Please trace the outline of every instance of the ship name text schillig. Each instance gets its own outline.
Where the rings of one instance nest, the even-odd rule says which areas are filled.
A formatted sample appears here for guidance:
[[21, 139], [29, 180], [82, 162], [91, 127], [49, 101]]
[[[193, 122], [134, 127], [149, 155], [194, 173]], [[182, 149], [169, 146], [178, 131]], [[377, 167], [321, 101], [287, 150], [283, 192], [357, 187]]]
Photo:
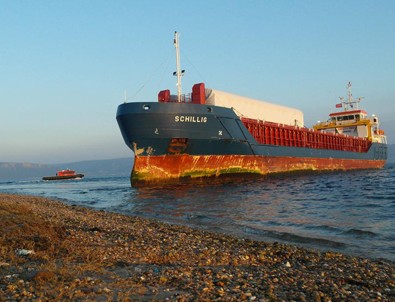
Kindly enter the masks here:
[[206, 123], [207, 121], [207, 117], [201, 116], [190, 116], [179, 115], [175, 116], [175, 122], [181, 122], [198, 123]]

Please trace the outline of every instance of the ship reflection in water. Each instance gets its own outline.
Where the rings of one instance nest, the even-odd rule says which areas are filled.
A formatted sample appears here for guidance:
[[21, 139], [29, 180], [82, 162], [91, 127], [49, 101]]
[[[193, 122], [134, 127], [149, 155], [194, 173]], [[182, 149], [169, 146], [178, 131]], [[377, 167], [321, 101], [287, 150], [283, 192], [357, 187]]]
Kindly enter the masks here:
[[260, 240], [284, 242], [309, 247], [377, 258], [382, 257], [395, 260], [395, 236], [391, 230], [395, 229], [395, 223], [393, 219], [395, 212], [395, 200], [394, 169], [373, 171], [356, 171], [345, 174], [340, 172], [273, 176], [264, 178], [248, 178], [240, 181], [241, 178], [227, 179], [225, 183], [209, 183], [182, 184], [164, 187], [146, 188], [137, 188], [138, 194], [130, 199], [131, 211], [135, 214], [184, 225], [188, 225], [207, 230], [229, 233], [240, 237]]
[[330, 250], [367, 257], [389, 259], [395, 261], [395, 173], [395, 165], [391, 164], [382, 169], [354, 171], [348, 173], [336, 172], [305, 174], [289, 174], [266, 177], [210, 178], [199, 182], [153, 187], [131, 188], [127, 177], [85, 178], [77, 182], [63, 181], [50, 182], [40, 181], [20, 181], [0, 182], [0, 191], [4, 193], [27, 194], [61, 199], [64, 203], [148, 218], [218, 232], [265, 241], [277, 241], [325, 250]]

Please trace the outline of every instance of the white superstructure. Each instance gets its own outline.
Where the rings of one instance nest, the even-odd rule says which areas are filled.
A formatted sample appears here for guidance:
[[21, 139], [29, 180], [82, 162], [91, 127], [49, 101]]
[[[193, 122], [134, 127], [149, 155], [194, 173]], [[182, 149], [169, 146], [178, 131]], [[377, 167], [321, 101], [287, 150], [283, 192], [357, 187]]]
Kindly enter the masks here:
[[279, 105], [268, 102], [245, 97], [213, 89], [206, 89], [206, 104], [216, 106], [220, 106], [230, 108], [232, 108], [238, 116], [242, 117], [287, 125], [304, 127], [304, 123], [303, 112], [297, 109]]

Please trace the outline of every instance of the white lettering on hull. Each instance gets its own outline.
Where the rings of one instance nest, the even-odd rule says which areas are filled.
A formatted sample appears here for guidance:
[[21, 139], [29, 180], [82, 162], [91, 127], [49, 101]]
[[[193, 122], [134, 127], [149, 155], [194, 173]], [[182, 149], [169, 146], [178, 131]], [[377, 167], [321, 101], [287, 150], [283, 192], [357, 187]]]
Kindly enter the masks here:
[[175, 122], [190, 123], [206, 123], [207, 121], [207, 117], [197, 116], [186, 116], [182, 115], [178, 116], [179, 115], [175, 116]]

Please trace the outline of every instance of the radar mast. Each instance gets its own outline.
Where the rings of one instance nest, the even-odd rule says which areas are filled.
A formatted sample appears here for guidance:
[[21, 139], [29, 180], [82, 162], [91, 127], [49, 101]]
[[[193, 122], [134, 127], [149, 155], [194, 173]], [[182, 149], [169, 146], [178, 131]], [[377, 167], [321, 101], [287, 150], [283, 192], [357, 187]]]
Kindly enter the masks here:
[[183, 75], [185, 71], [186, 70], [181, 70], [180, 56], [179, 47], [179, 34], [176, 30], [175, 32], [174, 37], [174, 44], [176, 52], [176, 72], [173, 73], [174, 76], [177, 76], [177, 98], [178, 102], [181, 102], [182, 94], [182, 87], [181, 78]]

